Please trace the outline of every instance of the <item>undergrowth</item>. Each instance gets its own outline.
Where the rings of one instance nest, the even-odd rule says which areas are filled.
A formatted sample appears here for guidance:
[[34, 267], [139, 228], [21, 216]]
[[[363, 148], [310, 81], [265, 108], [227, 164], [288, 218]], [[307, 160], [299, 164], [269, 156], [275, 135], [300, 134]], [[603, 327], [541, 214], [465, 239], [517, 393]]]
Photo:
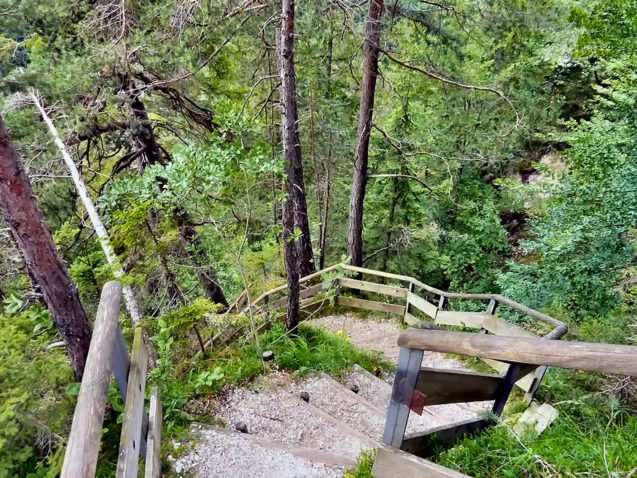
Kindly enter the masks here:
[[183, 436], [190, 420], [206, 421], [206, 417], [201, 415], [202, 411], [188, 406], [193, 399], [217, 393], [227, 387], [246, 384], [265, 371], [271, 366], [262, 360], [262, 351], [271, 350], [275, 353], [275, 363], [278, 368], [300, 375], [312, 372], [326, 372], [337, 378], [356, 364], [370, 371], [377, 369], [392, 369], [393, 365], [382, 360], [381, 354], [363, 351], [355, 348], [344, 333], [335, 333], [305, 325], [300, 326], [295, 336], [286, 336], [283, 324], [277, 323], [259, 337], [260, 350], [253, 344], [235, 344], [209, 353], [205, 356], [186, 357], [182, 350], [186, 345], [183, 341], [175, 340], [176, 333], [166, 321], [160, 320], [158, 333], [151, 339], [156, 343], [159, 354], [158, 366], [151, 372], [150, 383], [159, 386], [163, 404], [165, 433], [175, 436]]

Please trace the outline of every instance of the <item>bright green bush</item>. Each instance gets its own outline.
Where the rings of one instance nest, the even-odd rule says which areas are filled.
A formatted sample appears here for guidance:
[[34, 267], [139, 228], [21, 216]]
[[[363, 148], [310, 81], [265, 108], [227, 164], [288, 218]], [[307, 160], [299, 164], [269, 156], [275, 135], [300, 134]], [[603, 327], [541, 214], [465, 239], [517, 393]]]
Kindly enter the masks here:
[[[36, 336], [34, 331], [51, 318], [37, 306], [23, 313], [6, 313], [0, 316], [0, 478], [28, 475], [38, 469], [37, 476], [45, 476], [48, 470], [39, 463], [54, 455], [67, 435], [73, 408], [73, 401], [65, 390], [74, 379], [64, 348], [44, 350], [51, 337], [47, 334]], [[50, 475], [55, 476], [54, 465]]]

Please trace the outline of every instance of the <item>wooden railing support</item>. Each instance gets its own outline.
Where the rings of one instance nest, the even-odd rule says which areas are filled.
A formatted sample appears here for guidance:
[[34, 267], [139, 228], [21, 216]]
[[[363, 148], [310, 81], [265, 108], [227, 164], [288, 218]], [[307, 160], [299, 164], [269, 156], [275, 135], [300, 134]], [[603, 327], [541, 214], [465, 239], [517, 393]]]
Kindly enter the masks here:
[[416, 385], [423, 357], [423, 350], [412, 350], [402, 347], [400, 349], [392, 394], [387, 416], [383, 439], [385, 444], [399, 448], [402, 442], [405, 432], [410, 411], [409, 407], [412, 395]]
[[[493, 422], [488, 419], [473, 419], [437, 428], [427, 432], [404, 435], [409, 412], [409, 404], [415, 390], [430, 394], [434, 403], [453, 403], [466, 400], [465, 392], [474, 394], [476, 386], [484, 386], [485, 390], [481, 397], [488, 399], [492, 393], [495, 400], [492, 411], [499, 416], [503, 411], [514, 384], [522, 376], [547, 366], [632, 376], [637, 377], [637, 346], [576, 342], [560, 342], [527, 336], [517, 337], [421, 329], [408, 329], [399, 335], [400, 356], [384, 433], [384, 443], [421, 456], [427, 456], [435, 445], [451, 446], [465, 435], [490, 426]], [[424, 351], [457, 354], [502, 361], [508, 368], [503, 378], [468, 372], [422, 369], [420, 379], [414, 382], [414, 364], [409, 358], [419, 356], [418, 363]], [[460, 382], [450, 382], [455, 378]]]
[[118, 322], [122, 293], [122, 284], [112, 280], [103, 287], [83, 378], [74, 414], [71, 431], [60, 478], [92, 477], [95, 473], [100, 444], [107, 395], [114, 362], [112, 354], [118, 335]]
[[92, 478], [95, 474], [101, 439], [109, 382], [113, 373], [125, 403], [125, 408], [117, 476], [123, 478], [137, 478], [139, 453], [153, 464], [146, 467], [146, 478], [160, 478], [159, 450], [161, 438], [161, 406], [157, 389], [152, 390], [151, 411], [153, 421], [152, 448], [147, 450], [146, 444], [149, 419], [144, 407], [145, 386], [148, 351], [143, 341], [142, 327], [136, 328], [131, 362], [119, 323], [119, 316], [123, 285], [113, 280], [103, 287], [83, 380], [81, 385], [61, 474], [61, 478]]

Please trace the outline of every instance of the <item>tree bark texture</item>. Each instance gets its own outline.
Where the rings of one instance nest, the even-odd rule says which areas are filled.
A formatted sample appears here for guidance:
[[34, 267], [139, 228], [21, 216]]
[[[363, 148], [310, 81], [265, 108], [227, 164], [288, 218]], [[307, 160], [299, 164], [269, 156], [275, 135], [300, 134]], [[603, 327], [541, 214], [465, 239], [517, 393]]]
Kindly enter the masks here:
[[81, 382], [91, 339], [91, 329], [80, 300], [79, 294], [56, 248], [50, 231], [44, 219], [23, 166], [12, 144], [6, 127], [0, 117], [0, 206], [5, 220], [24, 258], [30, 276], [43, 295], [45, 303], [51, 312], [65, 344], [76, 379]]
[[375, 95], [375, 89], [378, 73], [378, 64], [381, 21], [383, 6], [383, 0], [372, 0], [369, 7], [364, 44], [364, 57], [359, 119], [355, 157], [349, 217], [348, 240], [348, 253], [351, 258], [351, 265], [362, 267], [363, 259], [363, 217], [364, 201], [367, 179], [370, 134], [372, 126]]
[[294, 239], [294, 202], [291, 195], [292, 183], [288, 181], [287, 186], [288, 197], [284, 205], [283, 218], [283, 234], [285, 263], [287, 274], [287, 290], [288, 294], [287, 305], [286, 332], [295, 332], [299, 322], [299, 278], [297, 251], [298, 251], [297, 243]]
[[301, 276], [309, 275], [315, 270], [315, 266], [311, 239], [302, 161], [300, 139], [298, 124], [298, 109], [296, 97], [296, 88], [294, 58], [294, 4], [294, 0], [283, 0], [282, 23], [281, 30], [277, 34], [277, 57], [281, 83], [280, 92], [282, 110], [281, 116], [284, 158], [286, 162], [287, 181], [291, 185], [288, 189], [288, 193], [293, 201], [294, 210], [295, 228], [300, 229], [301, 236], [297, 243], [297, 255], [299, 272]]

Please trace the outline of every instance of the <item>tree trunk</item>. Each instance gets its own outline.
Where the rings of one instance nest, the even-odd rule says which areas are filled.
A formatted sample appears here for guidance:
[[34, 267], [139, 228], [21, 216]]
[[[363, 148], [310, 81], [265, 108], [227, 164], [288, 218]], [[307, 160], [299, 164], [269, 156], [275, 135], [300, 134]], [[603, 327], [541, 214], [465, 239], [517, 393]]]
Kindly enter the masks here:
[[294, 236], [294, 201], [292, 195], [293, 183], [288, 180], [287, 185], [287, 190], [288, 196], [284, 205], [283, 218], [283, 230], [284, 252], [287, 275], [287, 288], [288, 296], [287, 305], [286, 332], [296, 333], [299, 321], [299, 277], [297, 252], [298, 248]]
[[188, 214], [184, 211], [177, 211], [175, 215], [180, 233], [183, 249], [192, 248], [192, 259], [196, 274], [207, 298], [209, 298], [214, 303], [223, 305], [225, 310], [229, 306], [216, 274], [209, 266], [209, 257], [202, 245], [201, 240]]
[[[116, 255], [115, 254], [110, 243], [109, 235], [103, 222], [80, 174], [75, 164], [67, 150], [55, 126], [43, 106], [37, 93], [33, 89], [30, 93], [35, 105], [44, 121], [47, 125], [50, 133], [64, 160], [68, 168], [77, 191], [87, 211], [89, 217], [104, 253], [109, 264], [114, 265], [113, 273], [116, 278], [122, 277], [124, 273]], [[141, 322], [143, 314], [134, 291], [131, 286], [126, 286], [122, 289], [128, 311], [134, 324]]]
[[348, 242], [348, 253], [351, 257], [351, 265], [362, 267], [363, 257], [363, 213], [365, 192], [367, 180], [369, 145], [372, 124], [375, 95], [375, 87], [378, 74], [378, 65], [380, 34], [383, 0], [372, 0], [369, 8], [364, 45], [364, 58], [360, 105], [360, 109], [353, 177], [349, 217]]
[[294, 203], [294, 211], [295, 227], [300, 230], [301, 236], [297, 243], [297, 258], [299, 263], [298, 268], [301, 276], [307, 275], [314, 271], [315, 267], [311, 239], [305, 189], [298, 122], [298, 110], [296, 98], [296, 89], [294, 59], [294, 0], [283, 0], [282, 23], [280, 35], [277, 31], [277, 57], [281, 81], [280, 92], [282, 111], [282, 130], [284, 157], [287, 164], [286, 168], [288, 172], [287, 181], [292, 185], [287, 189]]
[[26, 172], [12, 144], [6, 128], [0, 116], [0, 205], [5, 220], [23, 256], [30, 275], [41, 292], [59, 330], [66, 347], [76, 379], [81, 382], [91, 339], [91, 329], [77, 291], [53, 241], [51, 233], [45, 222], [34, 195]]

